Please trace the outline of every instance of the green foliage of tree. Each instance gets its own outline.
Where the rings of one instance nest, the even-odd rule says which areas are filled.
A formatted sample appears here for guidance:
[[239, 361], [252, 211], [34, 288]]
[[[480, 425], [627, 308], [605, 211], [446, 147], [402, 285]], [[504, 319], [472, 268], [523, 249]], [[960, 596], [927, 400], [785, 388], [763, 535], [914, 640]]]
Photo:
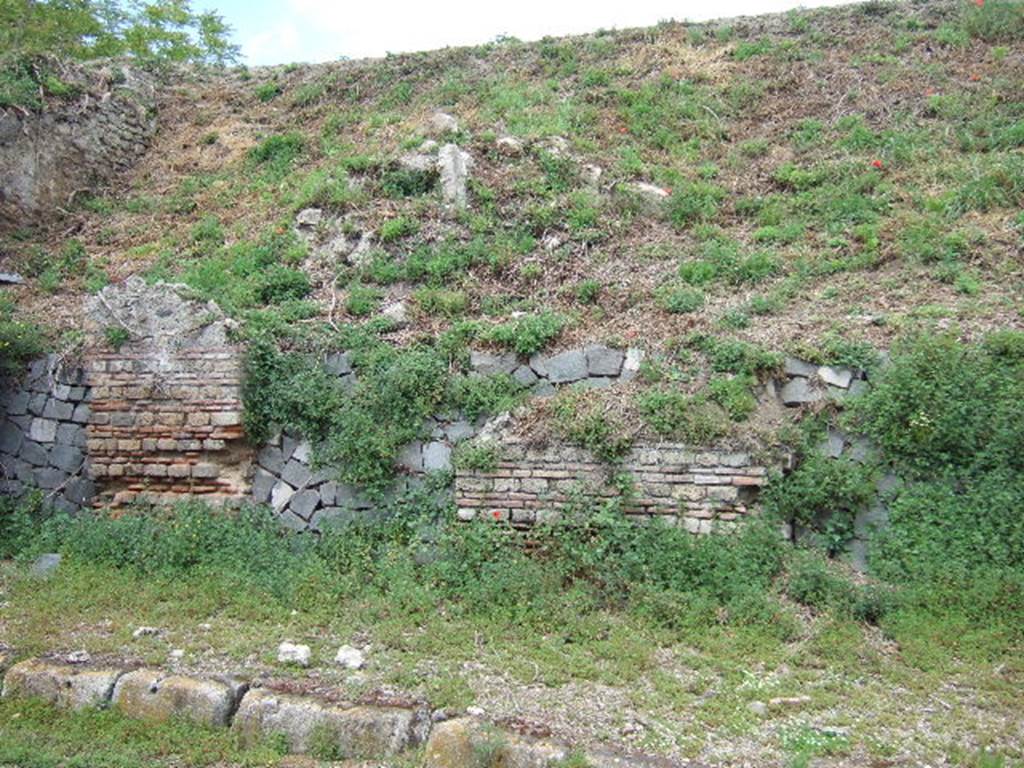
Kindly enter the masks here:
[[72, 89], [59, 78], [59, 62], [66, 60], [80, 61], [109, 57], [128, 56], [149, 67], [178, 63], [193, 63], [223, 65], [238, 60], [239, 48], [229, 40], [230, 29], [221, 16], [214, 11], [195, 11], [188, 0], [0, 0], [0, 106], [39, 107], [45, 95], [64, 96]]

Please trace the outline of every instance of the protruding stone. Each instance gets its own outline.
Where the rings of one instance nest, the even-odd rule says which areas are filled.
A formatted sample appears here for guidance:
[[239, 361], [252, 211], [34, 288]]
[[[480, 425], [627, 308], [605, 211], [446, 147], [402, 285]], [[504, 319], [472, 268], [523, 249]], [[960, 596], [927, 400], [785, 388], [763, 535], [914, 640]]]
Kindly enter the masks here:
[[254, 477], [252, 487], [253, 498], [256, 503], [262, 504], [269, 503], [276, 479], [273, 475], [261, 468], [257, 468]]
[[542, 359], [539, 363], [544, 373], [552, 384], [569, 383], [585, 378], [587, 374], [587, 361], [583, 350], [576, 349], [567, 351]]
[[330, 749], [333, 757], [344, 759], [378, 759], [393, 756], [417, 745], [422, 740], [429, 725], [429, 718], [413, 710], [393, 707], [340, 707], [308, 697], [299, 697], [261, 689], [249, 691], [244, 697], [235, 717], [233, 727], [244, 745], [260, 743], [272, 737], [282, 738], [290, 752], [308, 754], [313, 747]]
[[307, 465], [297, 460], [293, 457], [285, 465], [281, 473], [281, 479], [295, 488], [299, 488], [305, 486], [311, 480], [311, 471]]
[[622, 367], [620, 375], [620, 381], [627, 382], [633, 380], [638, 373], [642, 362], [644, 358], [644, 352], [641, 348], [631, 347], [626, 350], [625, 358]]
[[334, 352], [325, 356], [324, 361], [324, 367], [327, 372], [337, 376], [347, 375], [352, 373], [351, 355], [347, 352]]
[[31, 566], [29, 571], [30, 575], [37, 578], [46, 579], [50, 578], [56, 572], [62, 561], [62, 555], [58, 553], [46, 553], [38, 556]]
[[279, 511], [285, 508], [295, 493], [295, 489], [286, 482], [282, 480], [278, 480], [274, 485], [271, 494], [271, 504], [274, 509]]
[[221, 681], [178, 676], [167, 676], [160, 671], [143, 669], [127, 673], [118, 680], [114, 690], [112, 704], [124, 715], [153, 722], [163, 722], [172, 719], [185, 719], [209, 727], [228, 727], [234, 709], [237, 693], [235, 687]]
[[311, 650], [308, 645], [300, 644], [296, 644], [286, 641], [280, 644], [278, 648], [277, 659], [278, 663], [296, 664], [303, 667], [308, 667], [311, 659]]
[[520, 365], [513, 371], [512, 376], [516, 383], [523, 387], [529, 387], [536, 383], [538, 378], [535, 372], [528, 365]]
[[110, 700], [116, 681], [121, 674], [121, 670], [105, 668], [83, 668], [52, 663], [39, 660], [28, 660], [15, 665], [8, 670], [3, 681], [3, 697], [8, 698], [29, 698], [40, 699], [61, 708], [76, 710], [86, 708], [97, 708], [106, 706]]
[[589, 345], [584, 350], [590, 376], [619, 376], [626, 354], [621, 350], [613, 349], [603, 345]]
[[819, 367], [793, 357], [787, 356], [784, 360], [784, 373], [788, 376], [798, 376], [806, 378], [815, 376], [818, 372]]
[[512, 374], [519, 365], [517, 357], [513, 352], [500, 355], [472, 350], [470, 354], [470, 368], [475, 372], [485, 376], [501, 374]]
[[826, 384], [844, 389], [848, 388], [853, 378], [853, 372], [847, 368], [836, 368], [828, 366], [822, 366], [817, 369], [817, 374]]
[[447, 133], [456, 133], [459, 129], [459, 125], [457, 119], [453, 116], [447, 113], [438, 111], [434, 113], [431, 117], [428, 124], [429, 132], [433, 135], [440, 136]]
[[394, 327], [403, 327], [409, 324], [409, 312], [407, 303], [403, 301], [397, 301], [388, 304], [381, 311], [382, 316], [389, 320]]
[[446, 471], [451, 469], [451, 457], [452, 451], [451, 447], [442, 442], [432, 442], [425, 445], [423, 449], [423, 467], [425, 471]]
[[454, 144], [445, 144], [438, 153], [437, 165], [441, 180], [443, 198], [445, 202], [458, 208], [465, 208], [467, 201], [467, 183], [473, 162], [471, 156]]
[[784, 405], [791, 406], [813, 403], [821, 400], [823, 396], [821, 391], [812, 387], [807, 378], [801, 378], [797, 377], [790, 380], [781, 390], [780, 396]]
[[32, 421], [29, 434], [30, 439], [40, 443], [51, 443], [55, 441], [58, 426], [57, 421], [44, 418], [37, 418]]
[[315, 490], [305, 490], [294, 495], [289, 502], [289, 508], [291, 512], [308, 521], [320, 502], [320, 494]]
[[342, 645], [339, 649], [335, 657], [335, 663], [336, 663], [348, 669], [355, 670], [361, 669], [365, 664], [365, 658], [363, 652], [349, 645]]

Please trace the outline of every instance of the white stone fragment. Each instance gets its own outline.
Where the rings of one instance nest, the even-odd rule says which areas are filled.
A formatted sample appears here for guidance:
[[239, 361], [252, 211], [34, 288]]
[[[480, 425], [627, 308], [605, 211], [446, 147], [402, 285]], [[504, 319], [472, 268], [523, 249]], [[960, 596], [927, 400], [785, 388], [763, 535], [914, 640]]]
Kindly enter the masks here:
[[344, 645], [339, 648], [335, 657], [335, 662], [340, 665], [348, 669], [355, 670], [362, 668], [365, 664], [365, 659], [364, 654], [360, 650], [348, 645]]
[[311, 659], [311, 650], [308, 645], [300, 644], [296, 644], [286, 641], [280, 644], [278, 650], [277, 661], [281, 663], [287, 663], [296, 664], [304, 667], [308, 667]]

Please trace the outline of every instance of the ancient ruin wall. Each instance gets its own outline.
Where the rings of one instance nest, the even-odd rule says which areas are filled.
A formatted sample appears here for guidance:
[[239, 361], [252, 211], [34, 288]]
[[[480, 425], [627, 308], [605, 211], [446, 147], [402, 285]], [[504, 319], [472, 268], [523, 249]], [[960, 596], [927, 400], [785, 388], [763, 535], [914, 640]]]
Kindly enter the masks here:
[[[766, 483], [771, 464], [757, 460], [751, 453], [727, 448], [695, 447], [672, 443], [637, 445], [615, 468], [616, 474], [629, 476], [633, 486], [623, 500], [625, 513], [632, 517], [658, 517], [672, 524], [681, 525], [693, 533], [710, 533], [714, 528], [723, 529], [750, 513], [760, 487]], [[455, 494], [460, 520], [491, 519], [526, 525], [549, 521], [582, 500], [621, 498], [623, 489], [611, 481], [609, 466], [582, 449], [558, 445], [534, 448], [525, 443], [508, 441], [501, 444], [502, 457], [491, 470], [462, 469], [456, 473]]]
[[[117, 506], [136, 500], [160, 502], [194, 494], [215, 501], [240, 500], [248, 496], [249, 450], [245, 442], [242, 421], [240, 350], [228, 340], [229, 323], [215, 305], [189, 298], [187, 289], [181, 286], [150, 286], [134, 277], [121, 286], [109, 286], [88, 305], [91, 337], [97, 342], [86, 352], [86, 374], [92, 397], [87, 443], [91, 474], [100, 489], [100, 502]], [[129, 340], [116, 351], [100, 341], [106, 328], [120, 329]]]
[[64, 76], [75, 88], [75, 95], [64, 100], [50, 98], [41, 110], [27, 111], [12, 109], [0, 110], [0, 222], [12, 223], [52, 214], [68, 207], [76, 195], [93, 191], [116, 173], [130, 167], [146, 149], [156, 127], [154, 86], [149, 78], [128, 67], [111, 62], [70, 72]]

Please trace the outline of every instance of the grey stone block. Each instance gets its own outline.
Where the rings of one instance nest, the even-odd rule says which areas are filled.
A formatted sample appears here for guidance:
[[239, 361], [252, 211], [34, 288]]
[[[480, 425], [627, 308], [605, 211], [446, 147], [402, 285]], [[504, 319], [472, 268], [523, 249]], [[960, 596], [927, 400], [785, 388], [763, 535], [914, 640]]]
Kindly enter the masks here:
[[790, 406], [794, 406], [816, 402], [822, 399], [822, 395], [821, 391], [812, 387], [806, 378], [792, 378], [782, 389], [780, 394], [783, 404]]
[[19, 456], [22, 460], [34, 466], [45, 466], [48, 462], [48, 454], [46, 448], [33, 441], [25, 440], [22, 445]]
[[645, 356], [644, 352], [641, 348], [631, 347], [626, 350], [625, 357], [620, 374], [620, 381], [627, 382], [633, 380], [639, 372], [640, 366]]
[[33, 440], [40, 443], [51, 443], [55, 441], [57, 431], [58, 423], [53, 420], [42, 418], [36, 418], [32, 422], [29, 432], [29, 437]]
[[833, 428], [829, 428], [827, 435], [819, 447], [819, 452], [824, 455], [830, 458], [837, 458], [841, 455], [846, 442], [845, 437], [841, 432]]
[[284, 466], [284, 457], [281, 449], [274, 446], [266, 446], [257, 454], [257, 464], [272, 474], [279, 475]]
[[58, 553], [46, 553], [37, 557], [30, 568], [29, 572], [33, 577], [46, 579], [52, 576], [59, 566], [62, 559], [62, 555]]
[[74, 446], [80, 448], [84, 448], [86, 437], [86, 430], [82, 425], [67, 423], [58, 425], [56, 440], [57, 445]]
[[498, 355], [485, 352], [472, 351], [470, 358], [470, 367], [473, 371], [485, 376], [500, 374], [511, 374], [519, 365], [517, 357], [514, 353], [509, 353]]
[[178, 676], [169, 676], [163, 671], [141, 669], [126, 673], [117, 682], [112, 697], [112, 705], [123, 714], [133, 718], [154, 722], [163, 722], [174, 719], [188, 720], [209, 727], [228, 727], [240, 691], [230, 684], [219, 681]]
[[337, 482], [329, 481], [324, 483], [318, 488], [320, 499], [321, 506], [331, 506], [335, 504], [337, 492]]
[[43, 417], [50, 419], [63, 420], [70, 420], [74, 411], [74, 407], [71, 403], [64, 401], [50, 398], [47, 402], [43, 412]]
[[57, 444], [51, 449], [49, 457], [49, 463], [55, 467], [69, 473], [75, 472], [81, 468], [84, 458], [83, 452], [74, 446]]
[[528, 387], [537, 382], [538, 378], [535, 372], [528, 365], [519, 365], [512, 374], [513, 379], [522, 387]]
[[298, 488], [308, 484], [312, 476], [309, 467], [293, 459], [287, 462], [281, 472], [281, 478], [293, 487]]
[[853, 378], [853, 374], [851, 370], [846, 368], [835, 368], [828, 366], [820, 366], [817, 371], [818, 375], [826, 384], [844, 389], [848, 388]]
[[307, 530], [308, 526], [307, 522], [287, 509], [280, 512], [278, 519], [282, 526], [295, 531], [303, 531]]
[[591, 376], [576, 383], [574, 386], [584, 389], [601, 389], [606, 388], [612, 384], [614, 379], [610, 377], [599, 377]]
[[87, 477], [76, 477], [69, 482], [65, 490], [64, 496], [73, 503], [79, 506], [84, 506], [92, 502], [97, 490], [94, 481]]
[[20, 459], [15, 462], [14, 475], [22, 484], [29, 485], [34, 484], [34, 473], [35, 467], [31, 464]]
[[423, 450], [423, 466], [426, 471], [446, 471], [451, 469], [451, 458], [452, 450], [450, 446], [441, 442], [431, 442], [426, 445]]
[[71, 419], [74, 423], [81, 424], [87, 424], [91, 415], [91, 410], [89, 406], [85, 404], [79, 404], [74, 409]]
[[581, 349], [566, 351], [539, 361], [544, 373], [551, 383], [555, 384], [562, 383], [569, 383], [583, 379], [587, 376], [587, 362], [585, 354]]
[[68, 478], [68, 473], [58, 469], [50, 467], [40, 467], [33, 471], [35, 483], [40, 489], [47, 490], [53, 490], [62, 484]]
[[850, 396], [855, 397], [865, 394], [868, 390], [869, 386], [865, 380], [861, 379], [852, 381], [848, 391]]
[[415, 441], [403, 447], [396, 461], [399, 466], [414, 471], [422, 471], [423, 467], [423, 447], [421, 441]]
[[22, 391], [13, 394], [6, 405], [6, 413], [11, 416], [19, 415], [23, 415], [27, 413], [28, 405], [30, 396], [28, 392]]
[[272, 474], [261, 468], [257, 468], [254, 477], [252, 487], [252, 492], [254, 501], [261, 504], [269, 502], [276, 479]]
[[868, 460], [871, 456], [873, 452], [873, 448], [871, 443], [867, 438], [859, 437], [852, 442], [848, 452], [849, 457], [855, 462], [862, 463]]
[[557, 390], [551, 383], [546, 380], [541, 380], [531, 388], [531, 395], [535, 397], [548, 397], [556, 394]]
[[84, 400], [88, 394], [85, 387], [77, 386], [72, 386], [68, 388], [68, 393], [66, 397], [67, 400], [73, 403], [78, 403]]
[[283, 480], [278, 480], [274, 485], [271, 492], [271, 504], [275, 510], [281, 510], [286, 506], [294, 494], [296, 490]]
[[326, 355], [324, 359], [324, 367], [327, 372], [336, 376], [343, 376], [352, 373], [351, 355], [347, 352], [334, 352]]
[[320, 495], [317, 491], [311, 490], [306, 490], [296, 494], [291, 498], [288, 509], [292, 512], [308, 522], [320, 502]]
[[57, 496], [51, 503], [53, 508], [58, 512], [69, 514], [74, 514], [80, 510], [80, 506], [67, 499], [66, 496]]
[[445, 428], [444, 432], [448, 438], [452, 443], [457, 443], [473, 437], [476, 433], [476, 429], [468, 421], [460, 420], [449, 425]]
[[242, 700], [232, 726], [243, 745], [259, 744], [272, 737], [282, 738], [290, 752], [303, 754], [327, 745], [335, 757], [347, 760], [372, 758], [377, 761], [401, 753], [418, 744], [424, 738], [429, 722], [416, 711], [391, 707], [360, 706], [347, 708], [310, 697], [302, 697], [261, 689], [249, 690]]
[[291, 458], [294, 451], [298, 446], [300, 441], [296, 437], [286, 434], [282, 434], [281, 448], [282, 454], [285, 461]]
[[626, 354], [621, 350], [612, 349], [604, 345], [589, 345], [584, 350], [586, 358], [588, 371], [591, 376], [619, 376]]
[[46, 392], [31, 394], [26, 411], [35, 416], [41, 416], [45, 408], [48, 397]]
[[301, 441], [295, 448], [291, 456], [291, 460], [299, 462], [306, 465], [310, 464], [312, 452], [312, 447], [310, 441]]
[[9, 421], [5, 421], [0, 428], [0, 452], [6, 453], [12, 455], [17, 455], [24, 440], [24, 435], [21, 428]]
[[103, 707], [109, 702], [116, 681], [121, 674], [120, 670], [109, 669], [83, 668], [37, 660], [29, 660], [20, 663], [8, 670], [4, 678], [3, 698], [30, 698], [45, 701], [59, 708], [74, 710]]
[[310, 529], [317, 531], [323, 531], [342, 526], [362, 518], [363, 514], [349, 507], [339, 506], [324, 506], [315, 512], [310, 522]]
[[788, 376], [798, 376], [807, 378], [816, 375], [819, 367], [792, 357], [787, 356], [784, 361], [784, 373]]

